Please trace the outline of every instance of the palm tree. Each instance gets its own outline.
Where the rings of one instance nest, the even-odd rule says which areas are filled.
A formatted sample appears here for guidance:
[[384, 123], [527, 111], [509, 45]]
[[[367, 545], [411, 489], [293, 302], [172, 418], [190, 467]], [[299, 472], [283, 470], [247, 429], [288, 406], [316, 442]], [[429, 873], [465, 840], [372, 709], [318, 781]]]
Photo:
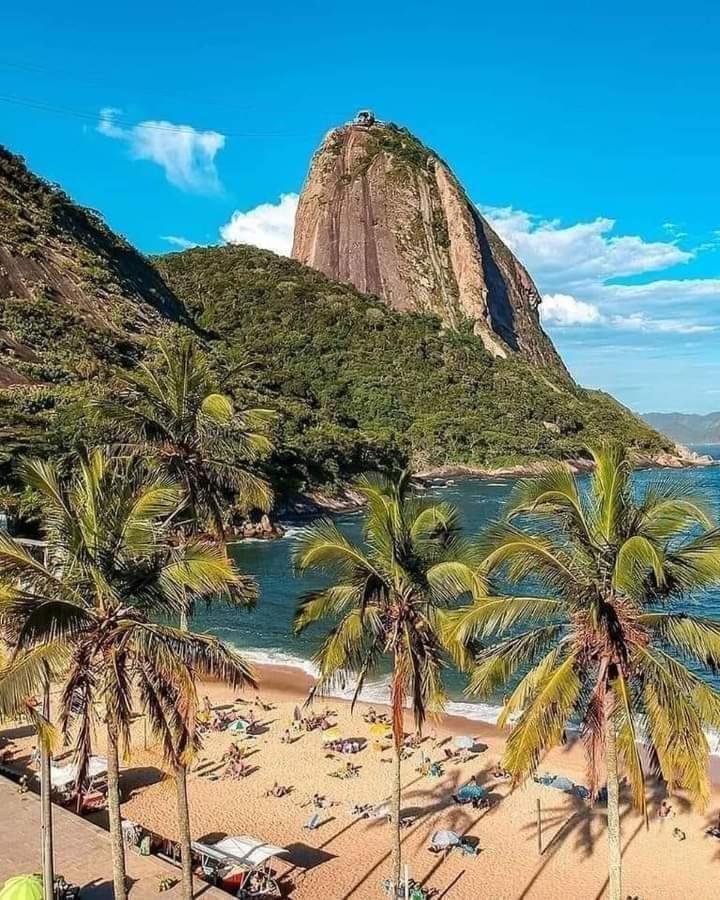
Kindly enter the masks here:
[[439, 636], [443, 618], [451, 599], [472, 588], [474, 559], [458, 535], [457, 513], [450, 504], [425, 502], [410, 496], [410, 476], [405, 472], [395, 482], [382, 477], [365, 476], [356, 486], [368, 503], [363, 546], [355, 545], [328, 520], [307, 530], [299, 541], [294, 558], [298, 568], [331, 574], [335, 582], [328, 587], [308, 593], [299, 603], [294, 624], [296, 634], [319, 620], [330, 620], [330, 629], [315, 657], [320, 674], [312, 693], [323, 693], [352, 679], [355, 683], [354, 704], [367, 677], [382, 671], [383, 663], [391, 665], [392, 730], [395, 759], [392, 811], [394, 828], [393, 883], [397, 892], [401, 878], [401, 753], [403, 742], [403, 712], [407, 702], [411, 706], [417, 729], [421, 729], [428, 714], [440, 713], [446, 701], [442, 678], [443, 650]]
[[591, 790], [596, 796], [603, 762], [607, 779], [610, 898], [621, 900], [621, 849], [618, 778], [619, 765], [628, 773], [635, 806], [646, 816], [645, 776], [640, 748], [650, 755], [649, 771], [662, 777], [671, 789], [682, 785], [703, 806], [709, 798], [708, 745], [703, 728], [720, 726], [720, 694], [696, 673], [720, 668], [720, 622], [686, 613], [674, 601], [720, 581], [720, 533], [704, 503], [673, 479], [659, 477], [636, 493], [633, 487], [629, 459], [620, 447], [609, 445], [594, 453], [595, 469], [586, 492], [566, 465], [555, 465], [538, 478], [520, 482], [510, 502], [507, 517], [486, 535], [484, 575], [502, 575], [511, 585], [540, 587], [542, 596], [478, 597], [454, 622], [454, 638], [463, 645], [480, 640], [482, 647], [471, 669], [469, 692], [486, 696], [513, 687], [498, 724], [502, 726], [518, 715], [507, 742], [504, 761], [516, 784], [535, 771], [542, 753], [559, 743], [568, 724], [579, 723], [586, 746]]
[[[258, 409], [235, 411], [229, 397], [215, 392], [209, 357], [200, 350], [190, 336], [182, 335], [159, 341], [157, 360], [122, 376], [124, 386], [115, 398], [101, 400], [94, 404], [99, 420], [106, 423], [127, 451], [155, 460], [160, 471], [180, 483], [184, 491], [184, 502], [177, 521], [178, 532], [193, 538], [208, 528], [218, 539], [225, 539], [225, 511], [235, 503], [245, 512], [257, 508], [267, 512], [272, 504], [272, 492], [268, 483], [253, 470], [252, 465], [273, 449], [267, 433], [276, 416], [272, 411]], [[186, 767], [179, 756], [175, 766], [179, 810], [187, 810]], [[181, 628], [189, 628], [194, 608], [193, 600], [190, 596], [179, 612]], [[189, 820], [186, 815], [180, 826], [185, 859], [190, 855]], [[254, 584], [246, 580], [246, 599], [249, 603], [255, 596]]]
[[[248, 584], [216, 544], [197, 540], [178, 545], [173, 538], [171, 520], [183, 498], [181, 487], [159, 472], [149, 474], [139, 460], [112, 460], [96, 449], [71, 477], [63, 479], [53, 464], [34, 460], [23, 465], [24, 481], [41, 496], [43, 525], [47, 544], [47, 563], [40, 563], [18, 543], [2, 535], [0, 543], [0, 629], [15, 635], [18, 652], [28, 652], [50, 641], [69, 648], [69, 663], [63, 680], [61, 726], [67, 740], [73, 735], [78, 763], [78, 786], [85, 780], [98, 705], [104, 710], [108, 765], [108, 807], [113, 863], [114, 896], [119, 900], [126, 899], [124, 851], [121, 828], [119, 781], [119, 756], [129, 748], [133, 690], [138, 695], [169, 756], [176, 760], [191, 747], [195, 701], [192, 674], [216, 677], [236, 686], [253, 681], [250, 669], [239, 655], [211, 636], [193, 634], [161, 622], [185, 608], [187, 597], [224, 596], [244, 600]], [[184, 848], [184, 865], [189, 868], [189, 847]]]
[[162, 472], [180, 483], [186, 492], [182, 525], [192, 534], [208, 529], [221, 538], [225, 535], [226, 511], [236, 500], [244, 513], [255, 508], [267, 512], [272, 504], [272, 492], [267, 482], [253, 470], [253, 465], [273, 449], [267, 433], [276, 416], [273, 411], [259, 409], [235, 410], [228, 396], [216, 392], [209, 359], [188, 335], [159, 341], [157, 359], [122, 374], [122, 386], [115, 397], [98, 400], [93, 405], [98, 419], [109, 426], [115, 438], [131, 453], [155, 460]]
[[[45, 900], [54, 900], [54, 863], [51, 788], [51, 758], [57, 735], [49, 719], [49, 688], [51, 679], [61, 676], [68, 657], [62, 646], [50, 643], [27, 652], [17, 654], [12, 651], [12, 637], [6, 633], [4, 642], [0, 646], [0, 721], [22, 717], [27, 718], [35, 729], [41, 753], [39, 774], [41, 803], [41, 846], [43, 889]], [[44, 697], [42, 707], [38, 709], [36, 698], [39, 693]]]

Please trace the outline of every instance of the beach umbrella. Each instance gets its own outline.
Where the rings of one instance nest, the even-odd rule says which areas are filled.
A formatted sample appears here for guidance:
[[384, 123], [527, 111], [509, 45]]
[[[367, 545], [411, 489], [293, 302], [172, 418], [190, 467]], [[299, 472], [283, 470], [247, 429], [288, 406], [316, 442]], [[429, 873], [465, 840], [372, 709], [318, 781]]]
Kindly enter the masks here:
[[439, 830], [432, 835], [431, 842], [433, 846], [441, 849], [457, 846], [461, 843], [460, 836], [455, 832], [448, 830]]
[[235, 733], [240, 732], [244, 733], [248, 727], [248, 722], [240, 718], [235, 720], [229, 724], [226, 730]]
[[574, 783], [568, 778], [564, 776], [558, 776], [553, 780], [549, 786], [555, 789], [563, 791], [572, 791], [574, 787]]
[[454, 740], [454, 745], [457, 749], [464, 750], [468, 750], [472, 749], [475, 745], [475, 740], [471, 737], [466, 735], [457, 736]]
[[43, 900], [43, 884], [41, 878], [36, 875], [20, 875], [8, 879], [2, 889], [0, 889], [0, 900]]
[[322, 737], [324, 742], [335, 741], [340, 739], [343, 736], [340, 729], [337, 725], [323, 731], [322, 732]]
[[369, 734], [374, 737], [383, 737], [387, 734], [390, 729], [389, 725], [385, 723], [375, 723], [369, 726]]

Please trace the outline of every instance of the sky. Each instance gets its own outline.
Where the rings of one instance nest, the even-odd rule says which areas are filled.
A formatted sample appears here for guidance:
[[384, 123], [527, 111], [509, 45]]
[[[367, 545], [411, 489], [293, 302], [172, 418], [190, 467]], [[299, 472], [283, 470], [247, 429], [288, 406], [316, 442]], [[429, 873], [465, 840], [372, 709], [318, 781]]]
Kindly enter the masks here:
[[249, 242], [288, 254], [296, 204], [312, 153], [329, 129], [350, 119], [359, 108], [371, 108], [382, 119], [405, 125], [449, 162], [471, 197], [531, 272], [543, 296], [542, 320], [578, 382], [608, 391], [636, 411], [707, 412], [720, 409], [720, 46], [720, 7], [714, 2], [622, 0], [595, 4], [517, 0], [510, 4], [376, 0], [355, 4], [217, 1], [209, 6], [162, 0], [108, 4], [79, 0], [67, 5], [40, 1], [3, 10], [3, 40], [0, 46], [0, 142], [24, 156], [33, 170], [62, 186], [75, 200], [101, 212], [109, 224], [146, 253], [167, 252], [195, 244]]

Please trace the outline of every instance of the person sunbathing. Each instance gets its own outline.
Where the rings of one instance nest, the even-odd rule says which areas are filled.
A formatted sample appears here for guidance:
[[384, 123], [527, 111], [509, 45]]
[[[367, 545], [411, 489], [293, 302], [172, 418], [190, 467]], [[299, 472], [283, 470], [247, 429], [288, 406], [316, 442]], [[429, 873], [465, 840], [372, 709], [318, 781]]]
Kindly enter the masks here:
[[290, 790], [289, 786], [277, 784], [279, 782], [275, 782], [272, 788], [268, 791], [266, 791], [266, 797], [270, 797], [281, 798], [289, 794]]
[[508, 771], [498, 763], [496, 764], [491, 773], [493, 778], [500, 780], [510, 780], [512, 776]]
[[658, 812], [658, 818], [662, 820], [669, 818], [673, 816], [673, 809], [671, 805], [666, 801], [668, 800], [663, 800], [660, 805]]

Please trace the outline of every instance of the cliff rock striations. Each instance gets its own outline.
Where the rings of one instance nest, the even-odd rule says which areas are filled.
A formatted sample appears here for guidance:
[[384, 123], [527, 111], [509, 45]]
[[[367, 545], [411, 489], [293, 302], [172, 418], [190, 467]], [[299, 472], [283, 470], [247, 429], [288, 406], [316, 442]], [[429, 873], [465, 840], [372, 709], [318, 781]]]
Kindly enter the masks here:
[[531, 277], [475, 207], [448, 166], [404, 128], [376, 123], [348, 125], [331, 131], [314, 156], [298, 206], [292, 256], [336, 280], [354, 285], [359, 291], [380, 296], [396, 310], [437, 313], [450, 327], [461, 329], [467, 322], [493, 356], [506, 358], [517, 353], [535, 365], [564, 368], [561, 359], [539, 323], [539, 307], [541, 299]]

